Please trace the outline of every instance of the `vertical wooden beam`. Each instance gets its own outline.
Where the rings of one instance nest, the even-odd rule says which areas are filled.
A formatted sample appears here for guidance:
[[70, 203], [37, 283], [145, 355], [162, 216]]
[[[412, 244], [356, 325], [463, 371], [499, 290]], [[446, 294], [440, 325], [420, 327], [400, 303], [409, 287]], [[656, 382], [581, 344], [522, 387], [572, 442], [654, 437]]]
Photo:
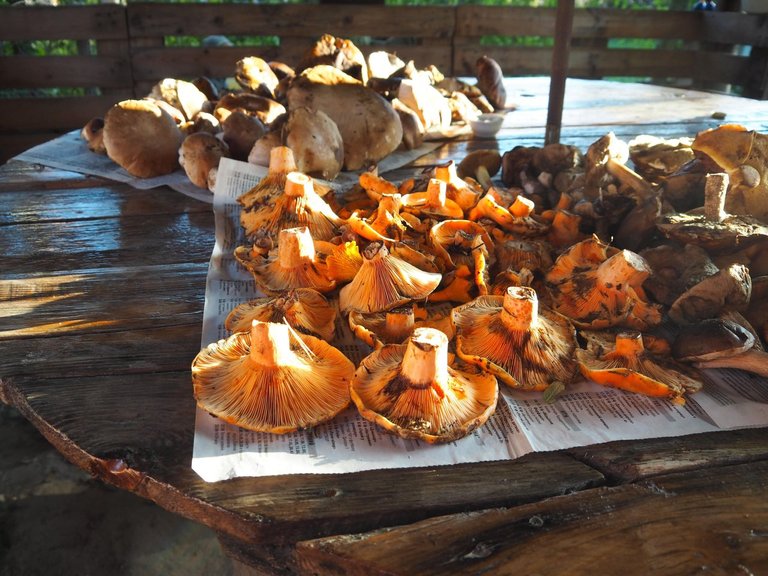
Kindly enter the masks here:
[[572, 33], [572, 29], [574, 13], [574, 0], [558, 0], [555, 25], [554, 45], [552, 59], [548, 111], [545, 133], [545, 144], [555, 143], [559, 142], [560, 136], [565, 88], [568, 71], [568, 63]]

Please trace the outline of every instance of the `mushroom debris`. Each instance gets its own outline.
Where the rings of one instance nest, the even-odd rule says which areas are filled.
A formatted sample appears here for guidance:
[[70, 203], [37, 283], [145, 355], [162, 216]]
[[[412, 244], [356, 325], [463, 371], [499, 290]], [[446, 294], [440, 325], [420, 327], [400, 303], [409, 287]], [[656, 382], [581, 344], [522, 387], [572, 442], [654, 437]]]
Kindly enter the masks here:
[[195, 397], [200, 407], [225, 421], [250, 430], [282, 434], [317, 425], [334, 417], [350, 404], [349, 385], [355, 370], [354, 364], [339, 350], [319, 338], [299, 335], [286, 324], [253, 321], [250, 331], [236, 333], [224, 340], [211, 344], [197, 355], [192, 364], [192, 377]]
[[498, 397], [498, 384], [493, 376], [449, 360], [448, 337], [438, 330], [431, 328], [418, 328], [404, 344], [388, 344], [364, 358], [356, 371], [351, 384], [351, 396], [361, 415], [387, 431], [405, 438], [415, 438], [431, 443], [448, 442], [462, 438], [484, 423], [494, 411]]

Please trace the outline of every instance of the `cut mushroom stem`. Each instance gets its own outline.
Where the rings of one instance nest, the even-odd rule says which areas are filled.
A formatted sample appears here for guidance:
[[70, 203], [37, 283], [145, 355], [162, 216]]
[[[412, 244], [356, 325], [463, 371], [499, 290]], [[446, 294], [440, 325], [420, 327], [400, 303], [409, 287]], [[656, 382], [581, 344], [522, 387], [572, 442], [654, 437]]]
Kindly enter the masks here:
[[296, 171], [298, 169], [293, 152], [288, 146], [276, 146], [270, 150], [270, 157], [268, 170], [270, 174], [285, 173]]
[[296, 268], [301, 266], [307, 262], [315, 262], [315, 258], [316, 254], [313, 239], [307, 227], [300, 227], [281, 230], [279, 235], [278, 252], [278, 257], [281, 267], [288, 268]]
[[314, 190], [313, 181], [311, 177], [303, 173], [294, 171], [289, 173], [286, 177], [285, 189], [284, 189], [286, 196], [297, 197], [304, 197], [313, 194]]
[[515, 217], [522, 218], [530, 216], [533, 212], [535, 207], [534, 201], [521, 195], [515, 197], [514, 202], [509, 206], [509, 210]]
[[288, 358], [293, 357], [290, 347], [290, 330], [288, 325], [254, 320], [251, 327], [251, 346], [249, 356], [254, 363], [263, 367], [274, 367], [289, 364]]
[[706, 175], [705, 188], [704, 215], [708, 221], [720, 223], [726, 218], [727, 214], [724, 207], [729, 183], [729, 177], [727, 173], [714, 173]]
[[597, 279], [603, 285], [611, 285], [617, 289], [621, 289], [623, 284], [628, 284], [632, 286], [639, 286], [650, 273], [651, 271], [644, 259], [636, 253], [626, 250], [622, 250], [609, 258], [599, 265], [597, 269]]
[[427, 201], [426, 203], [428, 207], [444, 206], [446, 202], [446, 183], [436, 178], [431, 178], [429, 181], [427, 191]]
[[405, 306], [396, 308], [387, 312], [385, 318], [385, 326], [384, 330], [387, 337], [394, 341], [404, 341], [412, 331], [414, 326], [414, 314], [412, 306]]
[[502, 321], [507, 328], [511, 331], [519, 331], [523, 332], [527, 331], [536, 323], [538, 316], [538, 300], [536, 296], [535, 290], [529, 287], [509, 287], [504, 295], [501, 316]]
[[448, 364], [448, 339], [446, 335], [438, 330], [427, 328], [417, 328], [407, 343], [401, 367], [401, 374], [416, 387], [431, 387], [441, 400], [445, 395], [444, 388], [447, 384], [449, 379]]

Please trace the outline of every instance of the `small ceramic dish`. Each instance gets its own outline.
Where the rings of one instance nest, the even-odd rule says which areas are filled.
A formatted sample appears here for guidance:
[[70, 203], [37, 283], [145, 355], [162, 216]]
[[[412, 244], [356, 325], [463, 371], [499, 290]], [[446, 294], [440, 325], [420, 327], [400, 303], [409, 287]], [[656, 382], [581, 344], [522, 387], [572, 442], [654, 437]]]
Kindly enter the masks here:
[[504, 117], [500, 114], [488, 113], [484, 113], [469, 121], [473, 134], [479, 138], [492, 138], [500, 129], [502, 125]]

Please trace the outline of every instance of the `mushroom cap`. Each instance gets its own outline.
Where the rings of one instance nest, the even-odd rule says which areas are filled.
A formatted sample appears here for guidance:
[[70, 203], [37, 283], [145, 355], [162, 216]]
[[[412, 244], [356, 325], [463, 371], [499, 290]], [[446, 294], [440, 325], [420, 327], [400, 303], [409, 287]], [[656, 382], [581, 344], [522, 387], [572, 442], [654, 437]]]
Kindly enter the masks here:
[[[349, 385], [355, 370], [354, 364], [337, 349], [320, 339], [291, 332], [287, 325], [255, 322], [251, 332], [238, 332], [201, 350], [192, 363], [192, 378], [195, 398], [201, 408], [229, 423], [255, 431], [278, 433], [286, 433], [320, 424], [332, 418], [350, 404]], [[254, 359], [265, 342], [280, 346], [277, 362], [264, 362]]]
[[236, 62], [235, 69], [235, 79], [243, 88], [259, 95], [271, 98], [275, 98], [275, 89], [277, 88], [279, 81], [275, 73], [267, 62], [260, 57], [250, 56]]
[[576, 347], [575, 330], [567, 318], [545, 307], [539, 307], [535, 290], [528, 287], [510, 286], [504, 296], [485, 295], [452, 310], [452, 319], [456, 329], [456, 351], [461, 358], [491, 372], [502, 382], [513, 388], [535, 390], [543, 390], [556, 381], [566, 384], [572, 380], [576, 368], [572, 358]]
[[336, 123], [326, 114], [320, 110], [312, 112], [309, 108], [302, 107], [290, 110], [283, 130], [284, 143], [293, 150], [299, 171], [328, 180], [334, 179], [341, 172], [344, 156], [344, 144]]
[[194, 83], [179, 79], [171, 78], [165, 78], [152, 87], [149, 97], [166, 102], [182, 113], [186, 120], [192, 120], [198, 113], [202, 111], [208, 102], [208, 98], [206, 94], [199, 89]]
[[275, 119], [286, 112], [286, 108], [280, 103], [270, 98], [245, 92], [233, 92], [225, 95], [218, 100], [213, 112], [215, 117], [223, 122], [231, 113], [238, 111], [257, 118], [262, 122], [267, 125], [271, 124]]
[[227, 144], [208, 132], [197, 132], [187, 136], [183, 141], [179, 153], [179, 162], [192, 183], [202, 188], [208, 188], [208, 176], [212, 168], [217, 168], [222, 157], [227, 157], [229, 152]]
[[703, 279], [679, 296], [671, 305], [669, 311], [670, 318], [679, 324], [693, 323], [704, 318], [714, 317], [731, 310], [744, 310], [748, 307], [751, 297], [752, 283], [748, 268], [741, 264], [733, 264]]
[[107, 155], [115, 162], [135, 177], [148, 178], [169, 174], [178, 168], [178, 151], [184, 137], [172, 116], [151, 100], [125, 100], [116, 104], [106, 113], [104, 121], [103, 140]]
[[86, 142], [89, 149], [90, 150], [97, 153], [106, 154], [106, 150], [103, 141], [103, 137], [104, 119], [100, 117], [94, 117], [85, 124], [81, 130], [81, 136]]
[[356, 311], [367, 313], [379, 312], [397, 307], [412, 301], [426, 298], [440, 283], [442, 276], [438, 273], [426, 272], [392, 255], [383, 243], [373, 242], [363, 252], [363, 263], [352, 281], [341, 289], [339, 293], [340, 308], [343, 312]]
[[671, 358], [653, 355], [644, 348], [640, 331], [625, 331], [616, 333], [612, 342], [603, 335], [614, 336], [605, 331], [602, 336], [594, 332], [587, 338], [587, 349], [576, 349], [576, 356], [582, 375], [596, 383], [655, 397], [666, 397], [677, 403], [684, 403], [683, 394], [695, 392], [701, 389], [702, 384], [691, 369], [676, 362]]
[[464, 157], [457, 166], [457, 172], [460, 178], [464, 178], [471, 177], [479, 181], [477, 174], [482, 167], [487, 173], [491, 177], [497, 174], [501, 168], [501, 164], [502, 158], [498, 150], [492, 149], [480, 149], [471, 152]]
[[387, 430], [404, 438], [420, 439], [430, 443], [449, 442], [465, 436], [484, 423], [495, 410], [498, 397], [498, 386], [493, 376], [448, 361], [448, 337], [437, 329], [421, 328], [414, 331], [406, 343], [385, 345], [362, 360], [352, 380], [351, 397], [362, 416]]
[[741, 215], [727, 215], [721, 222], [713, 221], [702, 214], [698, 214], [692, 211], [688, 213], [676, 213], [664, 215], [657, 220], [657, 227], [667, 237], [682, 243], [696, 244], [711, 253], [722, 252], [744, 247], [768, 239], [768, 227], [757, 219]]
[[504, 76], [501, 67], [493, 58], [483, 55], [476, 62], [476, 68], [477, 86], [490, 102], [497, 110], [506, 108], [506, 92], [503, 80]]
[[259, 298], [238, 305], [229, 313], [225, 320], [225, 328], [231, 332], [244, 332], [249, 330], [253, 320], [258, 320], [264, 322], [285, 322], [300, 333], [317, 337], [329, 342], [333, 337], [335, 325], [336, 310], [322, 294], [311, 288], [297, 288], [276, 296]]
[[672, 346], [672, 353], [675, 358], [683, 362], [704, 362], [715, 359], [740, 354], [752, 348], [755, 344], [755, 337], [749, 330], [732, 320], [720, 318], [709, 318], [682, 328], [675, 339]]

